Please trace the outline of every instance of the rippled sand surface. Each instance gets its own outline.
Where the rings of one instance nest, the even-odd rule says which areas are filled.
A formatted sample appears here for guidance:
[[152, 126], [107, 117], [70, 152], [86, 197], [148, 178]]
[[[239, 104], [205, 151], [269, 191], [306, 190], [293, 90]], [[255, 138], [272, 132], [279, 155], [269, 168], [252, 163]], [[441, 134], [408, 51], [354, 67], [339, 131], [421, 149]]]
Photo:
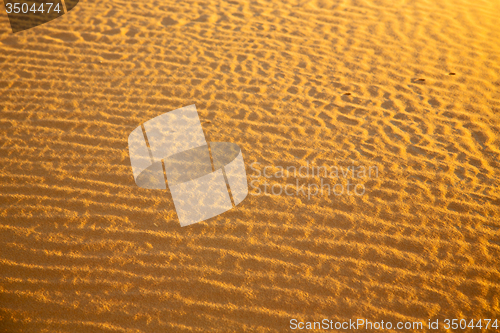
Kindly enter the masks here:
[[[373, 321], [423, 321], [450, 318], [500, 318], [500, 11], [498, 1], [354, 1], [222, 1], [82, 1], [70, 13], [38, 27], [13, 35], [2, 4], [0, 31], [0, 332], [281, 332], [290, 330], [290, 318], [306, 321], [366, 318]], [[251, 168], [263, 171], [264, 166], [376, 166], [379, 176], [355, 180], [365, 188], [365, 195], [259, 195], [251, 186], [249, 195], [237, 208], [201, 223], [181, 228], [169, 191], [145, 190], [134, 185], [127, 145], [128, 134], [140, 124], [160, 114], [195, 103], [208, 141], [237, 143], [242, 149], [249, 180], [279, 186], [297, 181], [291, 176], [267, 179]], [[300, 183], [318, 183], [318, 177], [309, 177]]]

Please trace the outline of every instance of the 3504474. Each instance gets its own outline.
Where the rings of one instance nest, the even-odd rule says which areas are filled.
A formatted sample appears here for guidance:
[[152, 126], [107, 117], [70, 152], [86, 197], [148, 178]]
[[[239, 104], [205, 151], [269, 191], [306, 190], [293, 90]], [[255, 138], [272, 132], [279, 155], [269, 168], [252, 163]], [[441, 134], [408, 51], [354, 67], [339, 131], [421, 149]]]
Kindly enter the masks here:
[[27, 14], [31, 13], [36, 14], [43, 14], [47, 13], [48, 14], [52, 12], [61, 13], [62, 10], [59, 3], [54, 4], [50, 2], [37, 4], [38, 3], [29, 3], [26, 2], [22, 3], [5, 3], [6, 10], [8, 14], [14, 13], [15, 14]]
[[476, 320], [472, 319], [471, 320], [461, 319], [446, 319], [442, 322], [444, 322], [444, 328], [450, 330], [448, 329], [455, 330], [471, 329], [475, 329], [484, 330], [493, 329], [497, 331], [499, 327], [498, 320], [486, 319], [480, 319]]

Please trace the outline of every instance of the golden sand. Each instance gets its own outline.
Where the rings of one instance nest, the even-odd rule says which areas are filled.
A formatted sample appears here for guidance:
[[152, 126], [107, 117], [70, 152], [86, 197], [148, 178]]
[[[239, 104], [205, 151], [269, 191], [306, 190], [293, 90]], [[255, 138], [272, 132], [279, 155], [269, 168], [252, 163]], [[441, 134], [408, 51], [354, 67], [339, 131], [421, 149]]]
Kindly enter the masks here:
[[[300, 321], [366, 319], [374, 321], [423, 321], [430, 319], [500, 319], [500, 11], [499, 1], [392, 1], [388, 0], [302, 1], [90, 1], [82, 0], [70, 13], [39, 27], [13, 34], [4, 10], [0, 16], [0, 332], [289, 332], [292, 317]], [[379, 177], [360, 179], [366, 190], [364, 195], [315, 196], [257, 195], [255, 188], [239, 207], [206, 221], [181, 229], [169, 191], [145, 190], [135, 185], [130, 166], [126, 137], [141, 123], [163, 113], [195, 103], [208, 141], [234, 142], [242, 148], [249, 184], [257, 173], [249, 166], [302, 166], [306, 165], [377, 166]], [[274, 185], [296, 182], [290, 175], [285, 178], [258, 179]]]

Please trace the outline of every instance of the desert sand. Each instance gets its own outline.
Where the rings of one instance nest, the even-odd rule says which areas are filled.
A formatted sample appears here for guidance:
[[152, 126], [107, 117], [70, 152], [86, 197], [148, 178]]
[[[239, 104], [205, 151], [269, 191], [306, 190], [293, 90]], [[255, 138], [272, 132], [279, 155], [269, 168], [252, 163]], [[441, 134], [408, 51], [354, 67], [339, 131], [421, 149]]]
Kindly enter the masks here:
[[[479, 0], [407, 1], [374, 0], [250, 1], [237, 0], [175, 1], [81, 1], [71, 12], [43, 25], [13, 35], [3, 5], [0, 17], [0, 332], [290, 332], [290, 320], [306, 321], [364, 319], [395, 322], [458, 319], [500, 319], [500, 32], [500, 2]], [[208, 142], [234, 142], [242, 148], [251, 194], [234, 209], [203, 222], [181, 228], [169, 191], [141, 189], [133, 181], [127, 144], [129, 132], [149, 119], [195, 103]], [[250, 186], [252, 181], [279, 186], [297, 181], [292, 175], [266, 179], [251, 167], [263, 171], [264, 166], [376, 166], [379, 175], [355, 180], [364, 186], [364, 195], [264, 195]], [[310, 177], [299, 182], [318, 183], [318, 177]]]

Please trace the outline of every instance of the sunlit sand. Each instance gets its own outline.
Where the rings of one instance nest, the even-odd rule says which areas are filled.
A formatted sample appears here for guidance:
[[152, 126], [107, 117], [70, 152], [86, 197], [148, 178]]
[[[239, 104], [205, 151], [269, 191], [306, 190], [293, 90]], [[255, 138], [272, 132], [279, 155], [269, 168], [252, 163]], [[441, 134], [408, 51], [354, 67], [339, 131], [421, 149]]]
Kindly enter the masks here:
[[[13, 35], [3, 5], [0, 17], [0, 203], [0, 332], [290, 332], [290, 319], [300, 321], [364, 319], [395, 322], [458, 319], [500, 318], [500, 12], [499, 1], [241, 1], [81, 1], [70, 13], [40, 26]], [[168, 111], [195, 103], [207, 142], [231, 142], [241, 147], [248, 178], [249, 196], [235, 208], [206, 221], [181, 228], [169, 190], [146, 190], [135, 185], [126, 139], [142, 123]], [[307, 195], [295, 188], [304, 184], [321, 184], [318, 176], [299, 178], [286, 172], [280, 177], [265, 177], [263, 168], [274, 175], [280, 167], [309, 166], [377, 168], [377, 176], [326, 177], [331, 184], [359, 184], [357, 193]], [[257, 193], [267, 181], [268, 192], [290, 183], [289, 194]]]

